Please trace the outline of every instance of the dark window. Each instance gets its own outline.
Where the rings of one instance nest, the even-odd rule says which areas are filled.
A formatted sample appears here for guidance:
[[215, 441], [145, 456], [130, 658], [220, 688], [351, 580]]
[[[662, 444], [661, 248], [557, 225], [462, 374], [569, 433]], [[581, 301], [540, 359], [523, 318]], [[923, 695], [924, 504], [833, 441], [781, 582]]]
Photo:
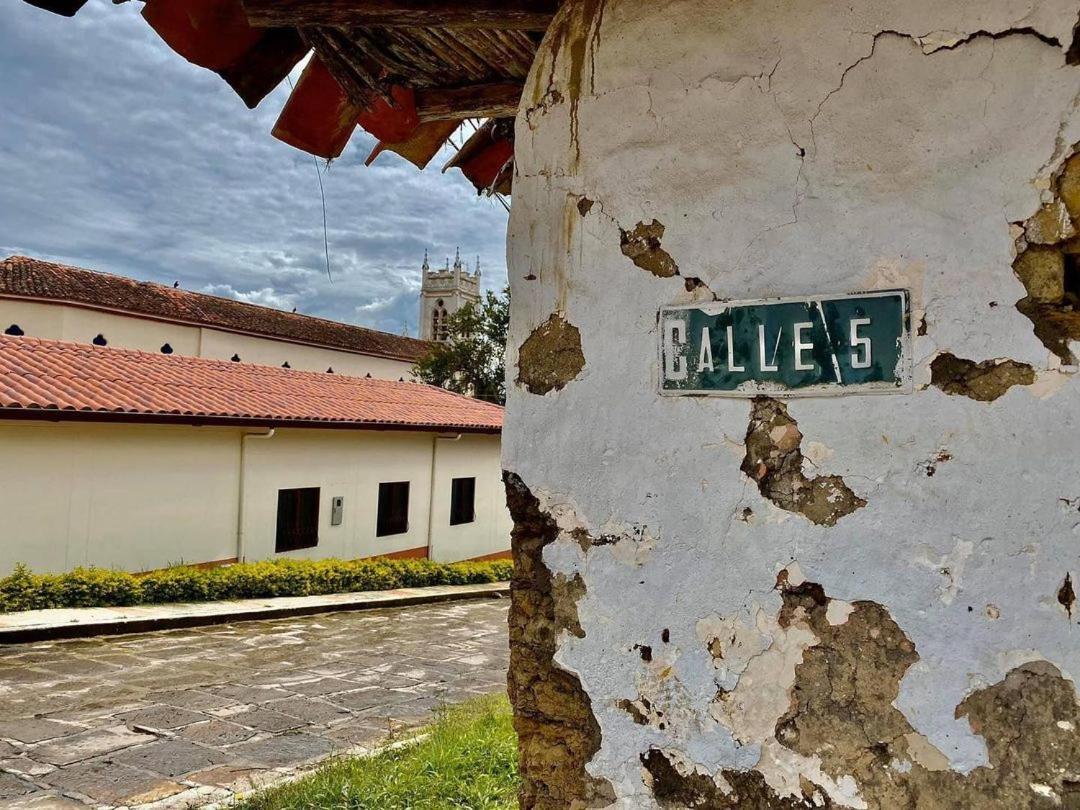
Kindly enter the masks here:
[[160, 349], [161, 353], [166, 354], [172, 354], [174, 350], [173, 349], [170, 344], [166, 343]]
[[238, 354], [234, 354], [231, 359], [232, 362], [237, 362], [237, 363], [241, 362], [241, 358]]
[[276, 552], [279, 553], [316, 547], [318, 543], [320, 488], [302, 488], [279, 490], [277, 518]]
[[457, 478], [452, 480], [451, 504], [450, 525], [458, 525], [471, 523], [475, 521], [475, 486], [476, 480], [473, 476], [469, 478]]
[[291, 364], [287, 361], [283, 363], [282, 368], [289, 369], [291, 369]]
[[391, 483], [380, 483], [379, 490], [377, 525], [377, 536], [381, 537], [408, 533], [408, 517], [410, 482], [393, 482]]
[[104, 335], [99, 333], [93, 340], [92, 343], [97, 346], [107, 346], [108, 342]]
[[24, 336], [24, 331], [20, 328], [18, 324], [12, 324], [5, 330], [4, 334], [10, 336]]

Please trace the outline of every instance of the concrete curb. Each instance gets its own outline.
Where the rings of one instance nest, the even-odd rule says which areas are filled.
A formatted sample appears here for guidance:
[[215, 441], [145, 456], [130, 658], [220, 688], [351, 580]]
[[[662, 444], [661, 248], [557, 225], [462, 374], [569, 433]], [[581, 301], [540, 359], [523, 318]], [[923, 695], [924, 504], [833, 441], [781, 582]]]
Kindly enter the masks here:
[[0, 614], [0, 644], [22, 644], [43, 641], [129, 634], [338, 612], [347, 612], [475, 599], [498, 599], [510, 594], [509, 583], [502, 582], [481, 585], [441, 586], [318, 596], [126, 607], [45, 610]]

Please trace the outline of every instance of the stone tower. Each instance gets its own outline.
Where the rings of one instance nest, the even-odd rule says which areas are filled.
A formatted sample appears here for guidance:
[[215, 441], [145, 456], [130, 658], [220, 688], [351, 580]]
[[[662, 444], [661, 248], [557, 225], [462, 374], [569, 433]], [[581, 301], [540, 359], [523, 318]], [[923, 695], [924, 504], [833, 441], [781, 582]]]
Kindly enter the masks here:
[[427, 340], [444, 341], [448, 339], [448, 318], [466, 304], [479, 302], [481, 271], [478, 257], [475, 272], [471, 273], [462, 262], [459, 248], [452, 268], [448, 258], [444, 269], [431, 270], [427, 252], [424, 259], [420, 309], [420, 338]]

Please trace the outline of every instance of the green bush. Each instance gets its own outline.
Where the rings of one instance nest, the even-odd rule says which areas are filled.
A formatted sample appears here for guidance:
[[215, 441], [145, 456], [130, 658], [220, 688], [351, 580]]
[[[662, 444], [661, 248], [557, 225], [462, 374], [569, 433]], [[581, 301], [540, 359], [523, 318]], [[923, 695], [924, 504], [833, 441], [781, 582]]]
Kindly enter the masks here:
[[376, 558], [359, 560], [279, 560], [238, 564], [211, 569], [176, 566], [141, 575], [96, 568], [80, 568], [64, 574], [34, 574], [21, 564], [8, 576], [0, 579], [0, 613], [40, 609], [130, 605], [312, 595], [389, 590], [396, 588], [490, 583], [509, 580], [513, 565], [508, 561], [442, 564], [426, 560], [398, 560]]

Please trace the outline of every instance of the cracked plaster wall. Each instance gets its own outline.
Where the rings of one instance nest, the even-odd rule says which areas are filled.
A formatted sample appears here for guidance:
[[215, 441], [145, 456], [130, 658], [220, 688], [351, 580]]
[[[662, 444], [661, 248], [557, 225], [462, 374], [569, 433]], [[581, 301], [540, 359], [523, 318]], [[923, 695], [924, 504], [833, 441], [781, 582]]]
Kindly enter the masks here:
[[[655, 789], [664, 762], [686, 778], [707, 777], [723, 797], [744, 789], [764, 806], [886, 806], [914, 790], [933, 781], [944, 792], [992, 773], [1025, 773], [1025, 765], [988, 771], [996, 725], [966, 712], [1028, 677], [1027, 663], [1071, 686], [1080, 673], [1080, 628], [1058, 595], [1080, 568], [1080, 386], [1014, 305], [1027, 294], [1013, 270], [1017, 222], [1026, 222], [1048, 200], [1051, 179], [1080, 139], [1080, 68], [1066, 64], [1080, 5], [1073, 0], [779, 2], [570, 0], [551, 30], [533, 72], [517, 127], [517, 173], [509, 242], [513, 308], [509, 360], [511, 379], [519, 375], [517, 349], [555, 315], [578, 330], [583, 364], [543, 395], [512, 385], [504, 437], [505, 463], [560, 527], [542, 555], [550, 571], [576, 583], [579, 631], [560, 633], [554, 661], [580, 682], [602, 736], [586, 770], [611, 786], [620, 808], [652, 807], [686, 787]], [[768, 500], [742, 469], [753, 405], [745, 400], [662, 398], [657, 394], [656, 312], [661, 305], [717, 298], [746, 299], [898, 287], [912, 291], [915, 392], [909, 395], [800, 399], [785, 403], [801, 437], [802, 473], [811, 480], [837, 476], [865, 505], [821, 526]], [[830, 598], [828, 625], [843, 626], [858, 604], [870, 604], [900, 636], [904, 660], [874, 672], [876, 710], [895, 706], [897, 735], [870, 776], [861, 750], [816, 751], [805, 735], [798, 745], [777, 731], [814, 687], [811, 651], [825, 643], [821, 627], [785, 614], [785, 589], [813, 582]], [[1005, 360], [1032, 367], [989, 402], [931, 387], [931, 363], [945, 355], [975, 364]], [[1009, 800], [1053, 807], [1080, 766], [1074, 760], [1050, 784], [1040, 775]], [[654, 241], [625, 254], [626, 233], [655, 220]], [[662, 249], [679, 275], [652, 273], [646, 250]]]

